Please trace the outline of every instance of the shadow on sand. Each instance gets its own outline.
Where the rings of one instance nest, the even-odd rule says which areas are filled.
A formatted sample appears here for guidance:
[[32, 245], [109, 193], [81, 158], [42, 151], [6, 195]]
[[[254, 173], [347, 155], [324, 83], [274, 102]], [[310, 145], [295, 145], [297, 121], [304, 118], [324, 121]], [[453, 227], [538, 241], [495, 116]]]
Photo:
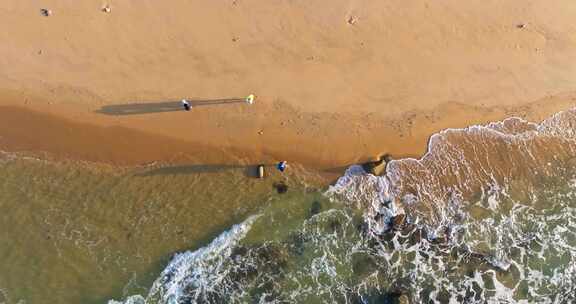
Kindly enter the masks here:
[[[132, 103], [126, 104], [106, 105], [95, 111], [95, 112], [107, 115], [132, 115], [156, 113], [180, 111], [184, 111], [181, 101], [172, 101], [148, 103]], [[237, 103], [244, 103], [246, 99], [240, 98], [231, 98], [227, 99], [199, 100], [194, 100], [186, 99], [192, 107], [221, 105]]]
[[[190, 174], [217, 173], [234, 170], [239, 170], [243, 169], [244, 176], [256, 178], [258, 177], [258, 165], [231, 165], [211, 164], [209, 165], [193, 165], [177, 166], [165, 167], [154, 169], [138, 174], [140, 176], [150, 176], [167, 175]], [[272, 167], [275, 165], [264, 164], [265, 167]]]
[[328, 173], [334, 174], [343, 175], [350, 166], [355, 165], [353, 164], [350, 165], [342, 166], [341, 167], [327, 168], [321, 171]]

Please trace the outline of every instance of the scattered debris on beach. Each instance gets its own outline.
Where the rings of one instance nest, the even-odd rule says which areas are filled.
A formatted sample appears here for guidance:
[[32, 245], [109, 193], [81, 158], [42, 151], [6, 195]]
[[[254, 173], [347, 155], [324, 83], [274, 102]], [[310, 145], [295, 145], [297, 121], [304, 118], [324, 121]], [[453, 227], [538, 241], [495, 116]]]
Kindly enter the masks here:
[[44, 9], [44, 8], [40, 10], [41, 15], [47, 17], [52, 15], [52, 11], [48, 9]]
[[106, 6], [102, 8], [102, 11], [106, 13], [110, 13], [111, 11], [111, 7], [108, 5], [106, 5]]
[[265, 165], [262, 164], [258, 165], [257, 170], [257, 177], [260, 178], [264, 178], [265, 174], [265, 171], [264, 166]]
[[527, 27], [527, 24], [525, 23], [519, 23], [521, 24], [517, 24], [516, 27], [519, 29], [523, 29]]
[[351, 25], [353, 25], [357, 22], [357, 18], [353, 16], [351, 16], [347, 19], [347, 23]]

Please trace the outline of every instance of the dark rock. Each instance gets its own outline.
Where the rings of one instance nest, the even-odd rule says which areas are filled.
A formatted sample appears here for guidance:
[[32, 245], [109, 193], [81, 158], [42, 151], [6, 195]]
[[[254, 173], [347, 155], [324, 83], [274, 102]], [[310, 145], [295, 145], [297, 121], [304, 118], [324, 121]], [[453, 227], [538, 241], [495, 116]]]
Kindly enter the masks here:
[[339, 220], [334, 219], [329, 222], [329, 227], [332, 233], [333, 232], [338, 232], [340, 231], [342, 226]]
[[362, 223], [358, 223], [356, 227], [358, 232], [364, 237], [368, 236], [369, 231], [369, 227], [368, 223], [364, 222], [360, 222]]
[[386, 165], [388, 160], [390, 159], [388, 155], [387, 154], [385, 155], [379, 156], [378, 160], [374, 161], [370, 161], [363, 164], [362, 165], [363, 169], [368, 173], [378, 176], [383, 175], [385, 172]]
[[270, 244], [262, 246], [257, 249], [257, 255], [259, 264], [269, 266], [275, 271], [280, 270], [279, 268], [285, 266], [288, 260], [288, 254], [284, 247], [278, 245]]
[[353, 255], [352, 261], [352, 265], [354, 274], [361, 277], [365, 277], [373, 273], [379, 267], [373, 257], [368, 254], [358, 253]]
[[385, 200], [382, 204], [384, 207], [389, 208], [390, 208], [390, 207], [392, 203], [392, 201], [390, 200]]
[[[393, 283], [391, 288], [389, 294], [394, 296], [396, 299], [398, 304], [399, 303], [409, 303], [409, 287], [411, 286], [412, 279], [408, 276], [407, 276], [397, 280]], [[401, 297], [405, 301], [407, 300], [408, 302], [400, 302]]]
[[291, 234], [288, 238], [287, 242], [288, 242], [287, 246], [290, 253], [296, 255], [302, 255], [304, 252], [305, 248], [305, 244], [308, 240], [306, 238], [304, 234], [299, 232], [300, 233]]
[[384, 215], [380, 213], [377, 213], [373, 218], [375, 222], [378, 222], [383, 219]]
[[392, 229], [397, 230], [399, 230], [404, 226], [406, 217], [405, 214], [399, 214], [395, 216], [394, 215], [392, 222]]
[[247, 248], [243, 246], [238, 246], [233, 248], [230, 256], [233, 258], [246, 256], [248, 252], [248, 248]]
[[285, 183], [281, 182], [276, 182], [278, 183], [274, 183], [273, 186], [276, 190], [278, 194], [283, 194], [287, 192], [288, 191], [288, 187]]

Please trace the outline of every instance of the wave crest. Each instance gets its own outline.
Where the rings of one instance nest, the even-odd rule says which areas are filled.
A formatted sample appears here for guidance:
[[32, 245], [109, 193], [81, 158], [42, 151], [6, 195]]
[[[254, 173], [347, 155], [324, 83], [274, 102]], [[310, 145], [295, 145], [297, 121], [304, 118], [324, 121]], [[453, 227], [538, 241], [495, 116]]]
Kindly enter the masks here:
[[386, 174], [378, 177], [359, 172], [360, 168], [349, 169], [346, 173], [328, 192], [329, 196], [342, 198], [347, 201], [360, 202], [367, 209], [366, 216], [373, 233], [380, 234], [391, 228], [392, 217], [399, 214], [406, 214], [409, 222], [414, 223], [421, 222], [430, 228], [444, 224], [449, 216], [457, 216], [452, 212], [455, 205], [471, 203], [470, 201], [506, 191], [510, 186], [521, 186], [527, 189], [526, 193], [533, 193], [533, 188], [546, 180], [559, 174], [559, 168], [565, 168], [576, 156], [576, 108], [564, 112], [560, 112], [539, 124], [532, 123], [519, 118], [509, 118], [499, 122], [459, 129], [448, 129], [433, 135], [429, 140], [428, 151], [419, 159], [410, 158], [390, 161], [387, 165]]

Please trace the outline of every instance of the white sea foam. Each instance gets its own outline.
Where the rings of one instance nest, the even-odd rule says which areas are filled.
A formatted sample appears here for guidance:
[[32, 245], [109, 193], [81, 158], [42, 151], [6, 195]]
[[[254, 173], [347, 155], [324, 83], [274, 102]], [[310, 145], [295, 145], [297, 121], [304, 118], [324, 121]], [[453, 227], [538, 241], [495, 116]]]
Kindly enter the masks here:
[[146, 298], [140, 295], [135, 295], [128, 298], [123, 302], [111, 300], [108, 304], [147, 304], [152, 303], [175, 304], [186, 299], [192, 303], [202, 300], [202, 296], [209, 292], [219, 293], [220, 282], [225, 277], [227, 270], [225, 263], [229, 258], [233, 248], [248, 232], [258, 216], [251, 216], [242, 223], [235, 225], [229, 230], [222, 233], [208, 245], [197, 250], [175, 254], [171, 261], [161, 273], [159, 278], [155, 281]]
[[[267, 243], [258, 248], [247, 248], [247, 253], [230, 258], [235, 247], [254, 223], [252, 218], [222, 234], [209, 245], [196, 251], [177, 254], [154, 284], [146, 298], [135, 296], [122, 303], [141, 304], [191, 302], [211, 302], [209, 295], [232, 302], [252, 301], [262, 303], [289, 301], [298, 303], [313, 299], [323, 303], [347, 303], [375, 301], [373, 295], [391, 290], [401, 290], [410, 295], [413, 303], [570, 303], [576, 300], [576, 193], [574, 178], [560, 179], [565, 172], [559, 165], [576, 156], [575, 131], [576, 114], [573, 110], [558, 114], [539, 124], [530, 123], [516, 117], [483, 126], [445, 130], [431, 137], [427, 153], [419, 159], [391, 160], [384, 176], [369, 175], [359, 166], [353, 166], [326, 192], [327, 196], [365, 211], [363, 215], [372, 237], [360, 237], [348, 209], [323, 211], [304, 221], [293, 239]], [[404, 229], [389, 232], [392, 219], [403, 212], [409, 221]], [[248, 265], [254, 275], [244, 281], [233, 281], [238, 265]], [[549, 177], [562, 185], [549, 190], [532, 181], [545, 181]], [[288, 259], [289, 271], [271, 261], [277, 258]], [[354, 269], [361, 259], [369, 260], [369, 269]], [[262, 248], [277, 248], [278, 256], [271, 254]], [[265, 257], [263, 266], [256, 261], [262, 253]], [[284, 256], [286, 248], [293, 251], [291, 256]], [[518, 199], [512, 193], [526, 193]], [[552, 154], [539, 153], [543, 150], [556, 152]]]
[[[546, 303], [563, 303], [575, 299], [576, 276], [574, 272], [576, 261], [576, 214], [570, 204], [574, 203], [575, 191], [550, 195], [535, 190], [538, 184], [530, 184], [531, 178], [553, 177], [565, 172], [559, 165], [576, 157], [576, 110], [572, 109], [555, 115], [539, 124], [531, 123], [519, 118], [512, 118], [482, 126], [472, 126], [465, 129], [448, 129], [434, 135], [430, 139], [427, 152], [421, 158], [394, 160], [388, 163], [386, 175], [378, 177], [362, 172], [360, 167], [351, 167], [340, 180], [326, 192], [328, 196], [342, 201], [360, 205], [367, 208], [365, 217], [376, 239], [390, 228], [390, 218], [400, 213], [406, 213], [409, 221], [427, 232], [427, 238], [431, 240], [448, 231], [448, 245], [452, 248], [465, 248], [471, 256], [490, 265], [492, 269], [475, 271], [473, 277], [461, 276], [447, 280], [443, 274], [456, 270], [442, 261], [446, 258], [433, 251], [426, 240], [413, 244], [399, 241], [399, 231], [392, 238], [392, 252], [384, 248], [378, 253], [391, 264], [391, 270], [402, 269], [410, 273], [413, 298], [416, 302], [425, 300], [439, 303], [438, 297], [442, 290], [450, 293], [449, 302], [490, 303], [494, 302], [525, 303], [525, 299], [514, 297], [520, 290], [520, 283], [527, 284], [529, 302]], [[524, 182], [528, 200], [520, 202], [513, 200], [508, 192], [512, 183]], [[566, 274], [555, 270], [552, 275], [533, 268], [532, 264], [543, 262], [545, 267], [566, 267]], [[434, 283], [427, 299], [420, 298], [421, 291], [430, 287], [426, 280]], [[555, 202], [550, 206], [531, 207], [546, 198]], [[408, 267], [402, 256], [415, 256], [414, 267]], [[480, 192], [475, 204], [468, 203], [469, 193]], [[473, 215], [467, 206], [478, 206], [483, 212]], [[564, 260], [555, 265], [552, 256], [562, 255]], [[501, 282], [501, 273], [507, 274], [509, 283]], [[555, 289], [559, 294], [552, 301], [550, 291]], [[574, 190], [576, 182], [572, 179], [566, 183]], [[558, 204], [564, 207], [563, 215], [557, 212]], [[548, 280], [554, 286], [542, 287]], [[383, 201], [393, 207], [386, 210]], [[437, 260], [431, 263], [430, 256]], [[428, 261], [418, 258], [427, 257]]]
[[[485, 190], [489, 189], [487, 205], [492, 210], [496, 210], [499, 199], [497, 195], [506, 195], [506, 188], [510, 180], [524, 177], [519, 175], [528, 174], [521, 166], [533, 167], [535, 175], [541, 174], [548, 175], [553, 174], [552, 163], [546, 159], [538, 156], [538, 149], [544, 149], [551, 138], [561, 143], [556, 147], [565, 159], [576, 156], [576, 109], [558, 113], [539, 124], [532, 123], [516, 117], [483, 125], [476, 125], [461, 129], [447, 129], [435, 134], [430, 137], [427, 151], [420, 159], [408, 158], [390, 161], [387, 165], [386, 175], [378, 177], [365, 173], [360, 166], [352, 166], [345, 173], [327, 192], [328, 196], [359, 204], [367, 210], [366, 215], [368, 222], [377, 235], [388, 230], [391, 217], [404, 212], [413, 223], [424, 218], [430, 226], [439, 225], [450, 212], [447, 202], [460, 199], [467, 193], [478, 191], [485, 195]], [[506, 166], [510, 166], [514, 171], [506, 172]], [[554, 160], [558, 160], [559, 156], [553, 155]], [[497, 147], [506, 151], [496, 151]], [[504, 156], [497, 155], [502, 153], [509, 154]], [[504, 162], [498, 158], [507, 158]], [[501, 143], [493, 147], [489, 145]], [[516, 168], [514, 162], [519, 163]]]

